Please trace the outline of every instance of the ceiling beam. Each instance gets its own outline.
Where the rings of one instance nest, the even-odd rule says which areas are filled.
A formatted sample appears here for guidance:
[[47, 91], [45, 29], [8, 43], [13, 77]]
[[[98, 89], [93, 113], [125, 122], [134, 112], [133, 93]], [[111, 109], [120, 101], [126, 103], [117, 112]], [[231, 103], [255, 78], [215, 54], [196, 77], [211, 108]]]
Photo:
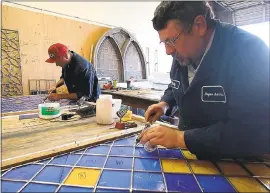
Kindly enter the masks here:
[[225, 3], [221, 1], [215, 1], [218, 5], [222, 6], [225, 10], [233, 12], [231, 11], [235, 11], [231, 8]]

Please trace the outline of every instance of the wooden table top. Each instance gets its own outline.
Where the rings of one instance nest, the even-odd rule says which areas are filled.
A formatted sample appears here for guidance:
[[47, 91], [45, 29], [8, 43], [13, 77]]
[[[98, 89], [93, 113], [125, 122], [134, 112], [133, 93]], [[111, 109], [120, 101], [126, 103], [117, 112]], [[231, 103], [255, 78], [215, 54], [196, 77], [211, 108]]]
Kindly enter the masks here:
[[148, 89], [141, 89], [139, 90], [117, 90], [119, 91], [113, 90], [102, 90], [102, 93], [105, 94], [119, 95], [123, 96], [132, 97], [134, 98], [147, 100], [155, 102], [161, 101], [160, 100], [164, 93], [164, 91], [160, 91]]
[[54, 153], [72, 149], [76, 149], [95, 142], [99, 142], [105, 139], [112, 139], [118, 136], [139, 132], [143, 127], [143, 117], [133, 116], [135, 121], [139, 126], [136, 128], [124, 130], [119, 130], [114, 128], [114, 124], [110, 125], [98, 125], [95, 120], [95, 117], [86, 118], [82, 119], [77, 115], [73, 117], [73, 120], [64, 121], [60, 119], [51, 120], [47, 120], [36, 118], [24, 119], [20, 120], [19, 115], [2, 117], [2, 168], [20, 162], [28, 161], [38, 157], [48, 156]]

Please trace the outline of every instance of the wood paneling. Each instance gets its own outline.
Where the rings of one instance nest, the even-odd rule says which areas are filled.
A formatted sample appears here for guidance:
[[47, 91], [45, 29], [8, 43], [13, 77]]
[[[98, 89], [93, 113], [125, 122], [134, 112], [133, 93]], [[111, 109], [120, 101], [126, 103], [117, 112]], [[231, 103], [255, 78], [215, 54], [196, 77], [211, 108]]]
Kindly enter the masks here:
[[58, 80], [62, 69], [52, 64], [45, 63], [45, 61], [48, 57], [47, 49], [51, 44], [59, 42], [67, 45], [72, 50], [73, 50], [89, 60], [92, 54], [90, 53], [100, 37], [111, 28], [95, 25], [78, 21], [35, 12], [21, 9], [4, 5], [2, 7], [2, 28], [13, 30], [17, 30], [19, 33], [21, 56], [22, 79], [23, 89], [23, 94], [28, 94], [28, 79], [54, 79]]

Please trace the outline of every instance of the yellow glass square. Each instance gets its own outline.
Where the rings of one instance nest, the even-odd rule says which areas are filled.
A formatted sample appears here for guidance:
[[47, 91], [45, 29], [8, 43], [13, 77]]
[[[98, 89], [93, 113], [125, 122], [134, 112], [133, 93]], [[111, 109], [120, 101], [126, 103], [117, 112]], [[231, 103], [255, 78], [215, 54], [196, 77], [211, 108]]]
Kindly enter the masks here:
[[197, 157], [189, 151], [187, 150], [182, 150], [183, 153], [187, 160], [188, 159], [193, 160], [197, 160]]
[[245, 168], [242, 168], [239, 164], [231, 162], [218, 162], [217, 164], [220, 168], [223, 173], [227, 176], [234, 175], [246, 176], [250, 176], [248, 172], [243, 169]]
[[168, 159], [161, 159], [162, 167], [164, 172], [177, 173], [191, 173], [191, 172], [185, 160]]
[[253, 178], [241, 177], [228, 177], [229, 180], [234, 186], [238, 192], [268, 192], [262, 185]]
[[248, 163], [250, 164], [245, 164], [245, 165], [251, 173], [255, 176], [270, 176], [270, 168], [263, 164]]
[[95, 186], [95, 184], [96, 184], [101, 172], [101, 170], [84, 168], [75, 168], [70, 174], [64, 183], [65, 184], [74, 185], [91, 186]]
[[216, 167], [210, 162], [208, 161], [191, 161], [189, 162], [192, 169], [195, 174], [220, 174]]
[[270, 189], [270, 179], [258, 179], [269, 189]]

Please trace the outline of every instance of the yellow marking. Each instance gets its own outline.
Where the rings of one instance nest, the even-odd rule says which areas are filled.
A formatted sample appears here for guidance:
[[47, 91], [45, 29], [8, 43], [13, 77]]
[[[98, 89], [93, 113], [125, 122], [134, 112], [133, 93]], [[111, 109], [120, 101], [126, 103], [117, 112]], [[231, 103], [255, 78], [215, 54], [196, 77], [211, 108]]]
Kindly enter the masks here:
[[249, 163], [250, 164], [245, 164], [245, 165], [252, 174], [256, 176], [270, 176], [270, 168], [263, 164], [259, 164]]
[[234, 175], [249, 176], [248, 172], [243, 169], [239, 164], [231, 162], [219, 162], [217, 163], [221, 170], [225, 175]]
[[195, 174], [219, 174], [219, 171], [217, 169], [211, 162], [207, 161], [191, 161], [189, 162], [191, 167]]
[[258, 179], [269, 189], [270, 189], [270, 179]]
[[191, 173], [191, 172], [185, 160], [166, 159], [161, 159], [161, 161], [163, 169], [164, 172], [179, 173]]
[[228, 177], [229, 180], [239, 192], [268, 192], [262, 185], [253, 178], [242, 177]]
[[182, 150], [183, 153], [187, 160], [188, 159], [193, 160], [197, 160], [197, 157], [193, 154], [187, 150]]
[[95, 184], [96, 184], [101, 172], [101, 170], [93, 169], [87, 169], [79, 168], [75, 168], [68, 177], [64, 183], [65, 184], [74, 185], [91, 186], [95, 186]]

